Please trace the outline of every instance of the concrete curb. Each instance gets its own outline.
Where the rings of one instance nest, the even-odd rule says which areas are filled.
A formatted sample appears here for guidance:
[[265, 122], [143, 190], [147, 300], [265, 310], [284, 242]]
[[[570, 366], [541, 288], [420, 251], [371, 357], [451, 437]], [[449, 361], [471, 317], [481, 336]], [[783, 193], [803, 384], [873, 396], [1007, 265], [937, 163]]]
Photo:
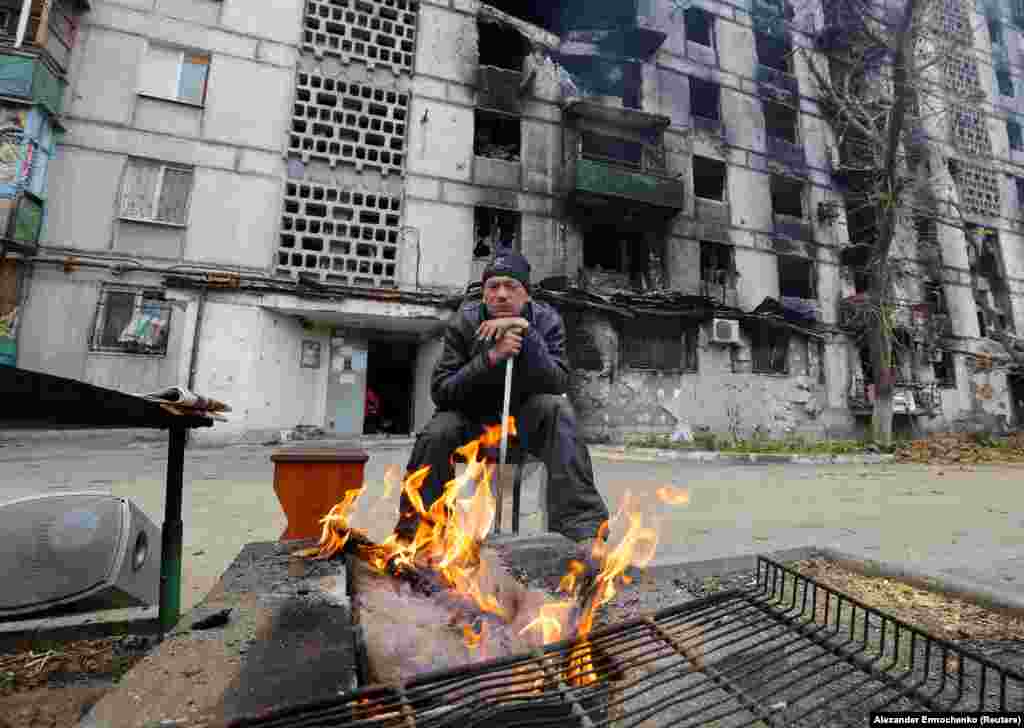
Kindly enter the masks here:
[[678, 461], [732, 465], [783, 464], [816, 465], [873, 465], [895, 462], [895, 456], [890, 454], [832, 455], [809, 455], [778, 453], [726, 453], [715, 451], [617, 447], [611, 446], [591, 445], [590, 450], [592, 455], [596, 457], [637, 462]]
[[655, 579], [669, 578], [676, 573], [699, 579], [715, 576], [723, 576], [756, 569], [758, 555], [764, 556], [781, 563], [817, 558], [825, 558], [836, 562], [845, 568], [865, 576], [895, 579], [916, 587], [974, 603], [992, 610], [1017, 616], [1024, 616], [1024, 594], [1012, 592], [960, 577], [922, 569], [902, 563], [881, 561], [864, 552], [848, 552], [828, 547], [806, 546], [759, 554], [748, 554], [724, 557], [700, 561], [658, 565], [648, 569], [648, 573]]
[[119, 635], [159, 635], [159, 610], [157, 606], [107, 610], [57, 617], [38, 617], [34, 619], [0, 622], [0, 653], [17, 649], [19, 644], [27, 640], [43, 639], [59, 641], [69, 641], [87, 639], [98, 639]]

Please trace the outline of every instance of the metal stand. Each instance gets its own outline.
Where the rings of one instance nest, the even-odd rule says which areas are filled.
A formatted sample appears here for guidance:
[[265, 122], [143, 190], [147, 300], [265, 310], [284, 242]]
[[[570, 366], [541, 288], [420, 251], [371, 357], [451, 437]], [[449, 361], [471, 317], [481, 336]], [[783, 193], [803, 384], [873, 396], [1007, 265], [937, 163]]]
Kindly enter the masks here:
[[180, 616], [183, 531], [182, 513], [184, 452], [187, 433], [187, 428], [170, 428], [166, 486], [164, 523], [162, 529], [159, 619], [161, 632], [165, 634], [175, 626]]

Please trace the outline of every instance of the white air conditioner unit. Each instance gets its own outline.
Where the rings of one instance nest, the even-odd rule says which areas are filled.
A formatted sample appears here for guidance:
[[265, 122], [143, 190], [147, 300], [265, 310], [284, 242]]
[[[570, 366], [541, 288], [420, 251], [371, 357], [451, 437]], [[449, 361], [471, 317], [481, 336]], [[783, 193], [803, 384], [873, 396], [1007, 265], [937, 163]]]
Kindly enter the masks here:
[[740, 344], [740, 339], [739, 323], [737, 320], [725, 319], [714, 319], [712, 327], [711, 337], [712, 343], [723, 344]]
[[0, 619], [82, 603], [90, 609], [119, 608], [154, 604], [158, 601], [160, 574], [160, 533], [151, 520], [136, 506], [126, 499], [100, 492], [56, 492], [24, 497], [0, 503], [0, 574], [4, 575], [4, 588], [0, 596]]

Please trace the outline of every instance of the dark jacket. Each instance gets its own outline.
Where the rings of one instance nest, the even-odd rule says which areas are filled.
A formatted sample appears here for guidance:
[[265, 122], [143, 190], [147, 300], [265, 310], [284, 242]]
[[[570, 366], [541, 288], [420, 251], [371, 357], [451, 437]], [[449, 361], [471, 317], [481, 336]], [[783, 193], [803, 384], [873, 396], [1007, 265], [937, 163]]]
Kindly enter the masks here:
[[[486, 308], [480, 301], [464, 304], [449, 322], [444, 335], [444, 350], [433, 372], [431, 393], [439, 411], [457, 411], [483, 421], [499, 421], [501, 415], [504, 393], [505, 363], [491, 367], [487, 353], [495, 344], [478, 341], [475, 332], [486, 315]], [[511, 401], [513, 414], [529, 396], [536, 394], [562, 394], [566, 392], [569, 374], [565, 345], [565, 328], [561, 317], [555, 309], [542, 302], [530, 301], [521, 315], [531, 323], [523, 342], [523, 347], [514, 364]]]

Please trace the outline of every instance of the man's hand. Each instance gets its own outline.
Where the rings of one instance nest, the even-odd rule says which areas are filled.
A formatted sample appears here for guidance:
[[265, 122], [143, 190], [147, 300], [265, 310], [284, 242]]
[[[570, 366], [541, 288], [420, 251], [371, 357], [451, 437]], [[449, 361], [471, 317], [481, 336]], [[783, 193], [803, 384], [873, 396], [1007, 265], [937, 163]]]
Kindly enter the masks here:
[[508, 333], [513, 332], [521, 336], [529, 329], [529, 323], [526, 319], [519, 317], [512, 317], [510, 318], [498, 318], [483, 321], [478, 328], [476, 333], [478, 338], [483, 341], [488, 341], [500, 339]]
[[518, 355], [522, 348], [522, 336], [515, 333], [505, 333], [497, 342], [494, 348], [490, 350], [489, 355], [492, 366], [494, 366]]

